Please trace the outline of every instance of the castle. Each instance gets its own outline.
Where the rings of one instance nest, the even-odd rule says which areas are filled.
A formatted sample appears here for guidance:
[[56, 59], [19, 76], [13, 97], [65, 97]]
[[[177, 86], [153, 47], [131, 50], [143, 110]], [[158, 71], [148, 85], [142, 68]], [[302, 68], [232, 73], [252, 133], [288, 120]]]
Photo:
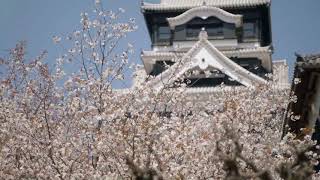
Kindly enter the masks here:
[[[263, 84], [270, 80], [268, 74], [277, 74], [279, 86], [286, 86], [288, 83], [288, 69], [285, 61], [272, 61], [272, 52], [273, 54], [270, 11], [271, 0], [161, 0], [160, 3], [154, 3], [142, 2], [142, 10], [152, 43], [150, 51], [142, 51], [141, 56], [144, 68], [138, 72], [134, 83], [138, 83], [142, 79], [154, 88], [159, 89], [163, 88], [166, 84], [172, 84], [182, 77], [182, 81], [187, 82], [189, 89], [193, 92], [209, 92], [222, 83], [229, 86], [253, 87], [257, 84]], [[149, 80], [141, 77], [149, 77], [154, 77]], [[276, 73], [274, 67], [279, 67]]]

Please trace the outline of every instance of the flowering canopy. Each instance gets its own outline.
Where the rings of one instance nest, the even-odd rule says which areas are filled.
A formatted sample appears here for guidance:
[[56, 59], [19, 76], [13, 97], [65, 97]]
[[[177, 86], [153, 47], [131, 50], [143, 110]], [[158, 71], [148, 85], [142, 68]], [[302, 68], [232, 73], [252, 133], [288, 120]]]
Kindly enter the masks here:
[[[266, 85], [257, 85], [255, 89], [225, 87], [221, 85], [216, 92], [209, 94], [187, 94], [188, 84], [176, 82], [175, 86], [166, 86], [160, 91], [155, 91], [144, 83], [134, 88], [125, 90], [116, 90], [111, 87], [115, 80], [123, 81], [126, 69], [134, 67], [129, 60], [134, 48], [130, 45], [122, 51], [116, 49], [122, 38], [136, 29], [133, 18], [126, 23], [118, 23], [118, 16], [125, 11], [120, 8], [119, 12], [105, 11], [96, 0], [95, 16], [91, 17], [86, 13], [81, 14], [81, 29], [68, 36], [67, 40], [72, 42], [72, 46], [65, 54], [58, 58], [53, 70], [44, 62], [46, 51], [31, 61], [25, 60], [25, 43], [20, 43], [11, 50], [9, 58], [1, 59], [0, 110], [0, 177], [8, 179], [32, 178], [49, 179], [83, 179], [96, 178], [129, 179], [135, 176], [153, 177], [171, 179], [246, 179], [250, 178], [271, 179], [302, 179], [309, 178], [312, 173], [312, 163], [318, 163], [308, 159], [316, 159], [317, 155], [308, 149], [313, 143], [308, 136], [302, 140], [297, 140], [290, 134], [281, 140], [283, 114], [290, 99], [287, 90], [279, 89], [271, 82]], [[78, 69], [70, 74], [64, 71], [64, 67], [70, 64]], [[54, 36], [53, 41], [58, 44], [63, 43], [62, 37]]]

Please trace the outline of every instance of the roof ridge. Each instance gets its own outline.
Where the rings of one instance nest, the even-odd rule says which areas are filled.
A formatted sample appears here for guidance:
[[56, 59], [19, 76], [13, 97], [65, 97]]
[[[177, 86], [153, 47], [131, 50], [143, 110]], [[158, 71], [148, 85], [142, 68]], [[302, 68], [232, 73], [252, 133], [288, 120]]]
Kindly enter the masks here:
[[[202, 6], [204, 1], [200, 1], [182, 0], [164, 0], [159, 3], [152, 3], [144, 2], [141, 9], [148, 10], [160, 11], [165, 10], [183, 10], [192, 8]], [[205, 5], [208, 6], [212, 6], [222, 8], [233, 8], [246, 7], [250, 7], [262, 5], [267, 5], [271, 4], [271, 0], [205, 0]]]
[[313, 53], [311, 54], [307, 54], [303, 56], [303, 58], [308, 59], [320, 58], [320, 53]]

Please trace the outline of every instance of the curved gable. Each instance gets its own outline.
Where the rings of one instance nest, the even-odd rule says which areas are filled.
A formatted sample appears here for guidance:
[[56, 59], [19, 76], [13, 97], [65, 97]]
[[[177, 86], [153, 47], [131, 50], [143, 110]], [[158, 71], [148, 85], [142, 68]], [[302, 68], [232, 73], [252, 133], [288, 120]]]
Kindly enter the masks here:
[[192, 19], [198, 17], [203, 19], [207, 19], [209, 17], [215, 17], [225, 22], [235, 24], [237, 28], [238, 27], [242, 26], [242, 15], [235, 15], [223, 10], [219, 8], [206, 6], [203, 6], [199, 7], [193, 8], [189, 10], [178, 16], [171, 18], [167, 18], [168, 21], [171, 29], [175, 29], [176, 26], [181, 25], [186, 23]]

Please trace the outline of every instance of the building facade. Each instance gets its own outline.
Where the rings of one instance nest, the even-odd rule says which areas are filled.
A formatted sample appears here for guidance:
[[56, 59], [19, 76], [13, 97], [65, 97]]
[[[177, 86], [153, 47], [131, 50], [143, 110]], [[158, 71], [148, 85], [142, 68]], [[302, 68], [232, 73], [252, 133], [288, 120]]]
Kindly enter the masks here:
[[[150, 50], [142, 51], [141, 56], [144, 67], [144, 69], [137, 73], [136, 82], [142, 79], [146, 80], [148, 84], [152, 86], [156, 89], [160, 89], [179, 80], [187, 83], [189, 88], [208, 91], [218, 85], [223, 84], [230, 86], [238, 86], [253, 87], [257, 84], [262, 84], [270, 80], [268, 74], [273, 73], [274, 66], [283, 66], [280, 72], [283, 84], [287, 84], [287, 75], [288, 71], [285, 61], [281, 61], [274, 64], [272, 61], [272, 40], [270, 10], [271, 0], [161, 0], [160, 3], [153, 3], [143, 2], [141, 7], [149, 33], [152, 44]], [[144, 79], [142, 74], [146, 77], [155, 77], [148, 80], [148, 78]]]
[[315, 133], [316, 139], [320, 141], [320, 127], [319, 129], [320, 121], [320, 54], [316, 54], [314, 55], [309, 55], [305, 56], [297, 55], [297, 58], [294, 73], [294, 77], [292, 82], [291, 91], [294, 98], [288, 107], [286, 119], [284, 125], [284, 135], [288, 132], [292, 132], [296, 134], [300, 134], [303, 136], [308, 134]]

